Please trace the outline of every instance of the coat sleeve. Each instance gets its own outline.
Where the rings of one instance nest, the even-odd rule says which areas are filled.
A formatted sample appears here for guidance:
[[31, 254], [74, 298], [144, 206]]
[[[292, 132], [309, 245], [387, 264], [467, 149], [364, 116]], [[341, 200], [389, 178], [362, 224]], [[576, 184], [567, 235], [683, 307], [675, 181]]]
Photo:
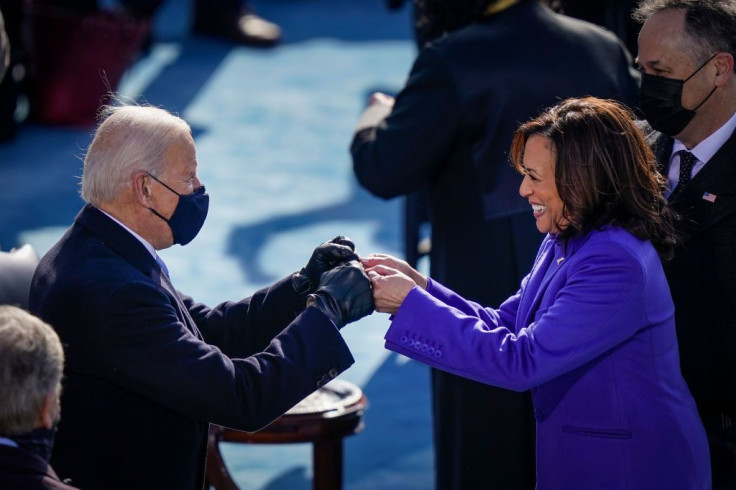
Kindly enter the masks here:
[[390, 198], [410, 193], [418, 188], [434, 174], [450, 153], [459, 124], [460, 99], [450, 71], [444, 61], [431, 45], [422, 49], [411, 71], [406, 85], [397, 96], [393, 110], [385, 119], [376, 119], [382, 115], [375, 108], [369, 108], [361, 119], [351, 145], [354, 171], [361, 185], [374, 194], [383, 198]]
[[466, 300], [456, 293], [435, 280], [429, 278], [427, 292], [432, 296], [450, 307], [454, 308], [467, 315], [476, 317], [489, 324], [497, 326], [507, 326], [513, 329], [518, 309], [521, 290], [506, 300], [498, 309], [486, 308], [474, 302]]
[[289, 276], [269, 286], [258, 291], [250, 297], [234, 302], [224, 302], [213, 308], [196, 302], [190, 297], [180, 294], [181, 298], [207, 343], [215, 345], [230, 357], [246, 357], [262, 350], [288, 325], [305, 309], [305, 297], [295, 292]]
[[[191, 417], [238, 429], [251, 431], [259, 429], [289, 409], [310, 393], [351, 365], [353, 359], [339, 332], [327, 317], [314, 308], [308, 308], [287, 325], [261, 352], [242, 358], [230, 358], [216, 347], [200, 340], [177, 318], [176, 312], [164, 292], [149, 283], [129, 282], [117, 288], [101, 310], [103, 328], [107, 330], [96, 348], [110, 379], [124, 388]], [[225, 316], [240, 315], [240, 311], [226, 311]], [[220, 314], [209, 311], [210, 316]]]
[[448, 372], [488, 384], [519, 391], [528, 390], [590, 361], [631, 337], [638, 330], [649, 324], [644, 303], [644, 288], [646, 273], [636, 255], [619, 246], [600, 246], [568, 271], [564, 285], [557, 290], [544, 293], [553, 295], [548, 306], [537, 311], [531, 323], [523, 327], [506, 323], [510, 320], [493, 310], [475, 308], [472, 304], [455, 299], [446, 303], [417, 287], [412, 290], [394, 317], [386, 336], [387, 348]]

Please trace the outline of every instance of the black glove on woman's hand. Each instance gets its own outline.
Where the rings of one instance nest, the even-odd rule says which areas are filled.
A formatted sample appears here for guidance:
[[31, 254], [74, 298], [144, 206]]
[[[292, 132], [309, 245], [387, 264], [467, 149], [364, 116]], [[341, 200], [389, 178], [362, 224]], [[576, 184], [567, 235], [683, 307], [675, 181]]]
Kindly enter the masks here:
[[344, 236], [338, 236], [316, 247], [307, 265], [298, 272], [292, 275], [292, 284], [296, 292], [303, 295], [313, 292], [319, 284], [322, 274], [338, 265], [351, 260], [357, 260], [357, 256], [354, 252], [355, 246], [352, 240]]
[[371, 283], [359, 261], [351, 261], [332, 269], [324, 274], [316, 291], [308, 297], [307, 304], [315, 306], [333, 321], [338, 328], [342, 328], [346, 324], [357, 320], [371, 313], [374, 309]]

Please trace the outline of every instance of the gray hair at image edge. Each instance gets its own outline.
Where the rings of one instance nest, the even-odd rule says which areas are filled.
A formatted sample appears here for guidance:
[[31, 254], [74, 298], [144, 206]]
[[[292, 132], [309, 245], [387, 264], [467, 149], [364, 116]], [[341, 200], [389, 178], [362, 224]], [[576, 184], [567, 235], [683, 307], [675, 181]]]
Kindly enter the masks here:
[[[632, 18], [642, 24], [657, 12], [669, 9], [681, 9], [686, 11], [685, 24], [685, 31], [692, 42], [690, 54], [696, 64], [701, 64], [717, 52], [727, 52], [736, 59], [736, 0], [642, 0], [632, 14]], [[734, 68], [736, 72], [736, 63]]]
[[64, 353], [58, 336], [50, 326], [38, 318], [15, 306], [0, 305], [0, 436], [7, 437], [24, 433], [34, 429], [46, 397], [54, 390], [60, 395], [64, 358]]
[[9, 42], [5, 28], [4, 18], [3, 17], [2, 12], [0, 12], [0, 82], [3, 79], [10, 61], [10, 49]]
[[191, 129], [187, 122], [163, 109], [151, 106], [135, 105], [110, 105], [102, 108], [100, 112], [100, 122], [85, 156], [80, 194], [85, 201], [94, 205], [113, 201], [124, 187], [129, 184], [134, 173], [138, 171], [144, 171], [159, 177], [164, 171], [163, 157], [172, 142], [186, 135], [191, 135]]

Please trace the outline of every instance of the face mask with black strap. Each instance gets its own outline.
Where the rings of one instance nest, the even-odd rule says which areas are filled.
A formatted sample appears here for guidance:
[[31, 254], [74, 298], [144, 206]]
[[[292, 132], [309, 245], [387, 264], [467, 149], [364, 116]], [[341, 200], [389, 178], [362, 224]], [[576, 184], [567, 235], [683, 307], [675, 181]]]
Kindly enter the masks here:
[[190, 194], [180, 194], [170, 187], [149, 173], [150, 178], [151, 177], [179, 197], [177, 205], [172, 216], [168, 219], [166, 218], [153, 208], [149, 207], [152, 212], [167, 223], [172, 231], [174, 244], [186, 245], [194, 239], [202, 227], [208, 214], [209, 196], [206, 192], [204, 186], [200, 186]]

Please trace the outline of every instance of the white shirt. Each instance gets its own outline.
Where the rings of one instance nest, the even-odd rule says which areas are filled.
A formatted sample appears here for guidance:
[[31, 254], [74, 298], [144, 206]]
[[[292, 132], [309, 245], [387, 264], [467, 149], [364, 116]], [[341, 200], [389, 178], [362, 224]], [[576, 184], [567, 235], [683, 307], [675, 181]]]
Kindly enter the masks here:
[[697, 160], [694, 165], [692, 170], [691, 177], [694, 177], [707, 163], [731, 136], [736, 128], [736, 113], [734, 113], [728, 121], [716, 131], [702, 141], [692, 149], [688, 150], [682, 142], [676, 139], [674, 140], [672, 153], [669, 164], [668, 173], [668, 178], [669, 184], [667, 194], [667, 198], [674, 189], [679, 179], [680, 169], [680, 151], [685, 150], [693, 154]]

